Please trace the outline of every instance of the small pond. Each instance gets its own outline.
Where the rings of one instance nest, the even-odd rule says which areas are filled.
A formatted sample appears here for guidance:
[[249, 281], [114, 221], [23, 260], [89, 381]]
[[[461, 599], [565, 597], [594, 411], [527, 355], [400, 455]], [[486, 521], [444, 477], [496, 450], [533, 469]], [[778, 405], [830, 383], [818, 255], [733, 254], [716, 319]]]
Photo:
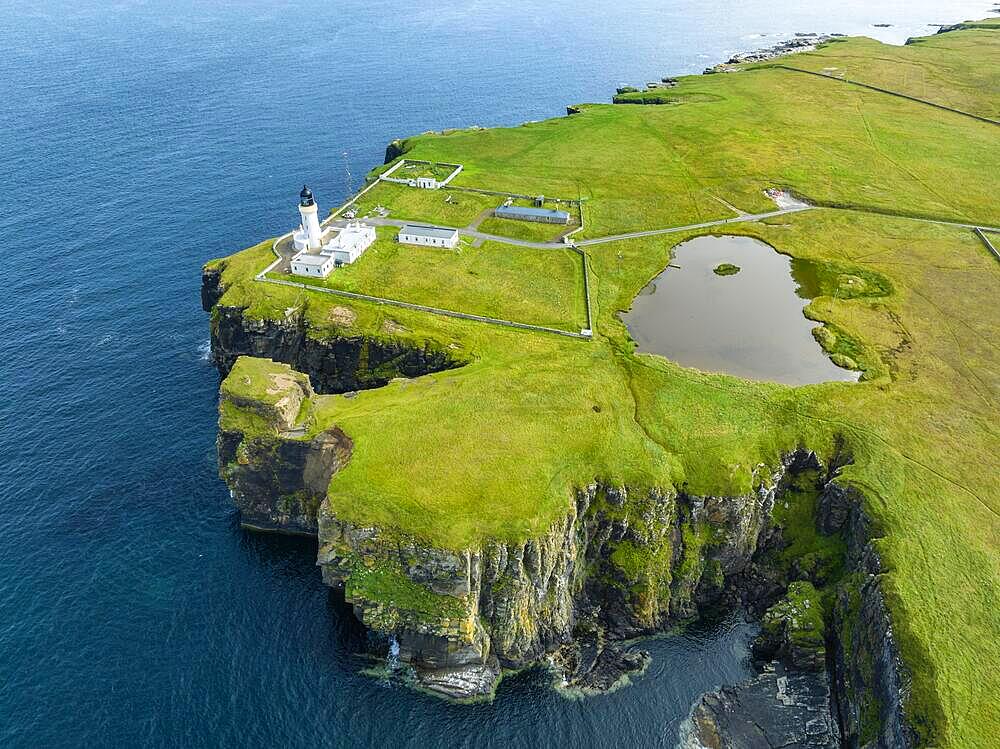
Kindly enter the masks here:
[[[757, 239], [733, 236], [704, 236], [677, 245], [670, 265], [640, 292], [623, 318], [640, 351], [659, 354], [685, 366], [754, 379], [797, 385], [829, 381], [857, 381], [859, 373], [835, 366], [812, 336], [811, 331], [817, 324], [802, 314], [813, 290], [808, 265], [793, 261]], [[739, 271], [722, 276], [715, 270], [724, 264], [738, 265]]]

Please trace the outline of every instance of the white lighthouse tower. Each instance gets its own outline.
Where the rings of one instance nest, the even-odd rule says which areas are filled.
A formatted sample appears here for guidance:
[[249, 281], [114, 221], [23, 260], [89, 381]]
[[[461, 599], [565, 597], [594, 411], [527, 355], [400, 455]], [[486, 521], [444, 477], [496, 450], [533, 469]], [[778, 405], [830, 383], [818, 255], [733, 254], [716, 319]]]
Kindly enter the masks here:
[[322, 244], [322, 230], [318, 218], [318, 208], [315, 202], [312, 192], [308, 186], [303, 186], [300, 196], [299, 211], [301, 219], [300, 229], [293, 233], [293, 245], [296, 250], [303, 250], [307, 249], [318, 250]]

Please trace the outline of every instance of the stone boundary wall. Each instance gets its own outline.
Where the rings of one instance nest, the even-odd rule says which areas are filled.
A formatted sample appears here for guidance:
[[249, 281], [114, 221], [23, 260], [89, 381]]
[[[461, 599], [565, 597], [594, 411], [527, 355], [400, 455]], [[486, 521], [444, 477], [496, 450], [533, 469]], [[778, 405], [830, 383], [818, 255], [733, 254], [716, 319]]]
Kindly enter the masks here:
[[1000, 253], [986, 235], [986, 231], [979, 227], [975, 227], [974, 232], [998, 261], [1000, 261]]
[[[267, 278], [266, 275], [282, 260], [279, 258], [255, 277], [256, 281], [330, 294], [347, 298], [377, 303], [454, 318], [482, 322], [517, 329], [554, 334], [577, 339], [592, 340], [592, 335], [543, 326], [466, 313], [380, 297], [285, 280]], [[587, 305], [588, 324], [590, 324], [589, 299]], [[584, 271], [586, 280], [586, 263], [584, 258]]]
[[857, 86], [908, 100], [978, 120], [993, 125], [1000, 126], [1000, 121], [927, 100], [907, 94], [852, 80], [826, 75], [822, 73], [779, 63], [773, 67], [795, 72], [808, 74], [830, 80]]

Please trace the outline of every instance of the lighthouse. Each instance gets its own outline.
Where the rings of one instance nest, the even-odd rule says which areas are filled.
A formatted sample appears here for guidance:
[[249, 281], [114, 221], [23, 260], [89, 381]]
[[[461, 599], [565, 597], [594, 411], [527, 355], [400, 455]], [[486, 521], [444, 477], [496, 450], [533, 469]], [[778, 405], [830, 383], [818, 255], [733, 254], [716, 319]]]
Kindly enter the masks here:
[[317, 250], [322, 246], [322, 231], [318, 218], [318, 208], [315, 202], [312, 192], [309, 187], [304, 185], [300, 193], [299, 211], [301, 219], [301, 225], [299, 230], [293, 233], [293, 241], [295, 249], [300, 250], [308, 249]]

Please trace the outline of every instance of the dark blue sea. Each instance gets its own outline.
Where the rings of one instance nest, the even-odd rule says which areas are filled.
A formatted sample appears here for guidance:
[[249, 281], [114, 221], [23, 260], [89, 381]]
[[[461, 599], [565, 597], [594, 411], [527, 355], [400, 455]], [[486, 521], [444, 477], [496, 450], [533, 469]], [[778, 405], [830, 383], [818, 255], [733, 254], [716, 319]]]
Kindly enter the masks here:
[[784, 0], [729, 2], [622, 0], [340, 2], [147, 0], [0, 2], [0, 234], [4, 245], [0, 321], [0, 747], [532, 747], [675, 746], [678, 725], [700, 692], [748, 676], [747, 647], [753, 629], [739, 622], [646, 643], [656, 660], [635, 685], [607, 696], [573, 702], [555, 693], [541, 671], [505, 679], [494, 704], [459, 708], [359, 674], [364, 632], [320, 580], [313, 543], [241, 532], [214, 464], [217, 375], [207, 361], [208, 326], [198, 298], [201, 263], [286, 230], [297, 221], [294, 198], [304, 180], [313, 186], [323, 209], [340, 201], [381, 158], [389, 139], [431, 129], [512, 124], [561, 114], [568, 103], [608, 100], [615, 86], [697, 71], [738, 51], [774, 43], [797, 32], [875, 33], [896, 43], [935, 24], [984, 16], [992, 2], [856, 1], [819, 4]]

